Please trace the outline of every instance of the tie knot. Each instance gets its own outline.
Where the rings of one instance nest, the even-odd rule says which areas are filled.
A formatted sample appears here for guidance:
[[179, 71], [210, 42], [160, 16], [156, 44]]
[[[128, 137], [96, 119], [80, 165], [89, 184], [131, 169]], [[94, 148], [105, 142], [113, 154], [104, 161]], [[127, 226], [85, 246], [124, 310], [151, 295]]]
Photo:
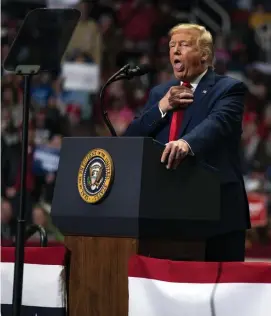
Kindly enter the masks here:
[[190, 83], [191, 82], [187, 82], [183, 81], [182, 85], [186, 87], [191, 88], [192, 87]]

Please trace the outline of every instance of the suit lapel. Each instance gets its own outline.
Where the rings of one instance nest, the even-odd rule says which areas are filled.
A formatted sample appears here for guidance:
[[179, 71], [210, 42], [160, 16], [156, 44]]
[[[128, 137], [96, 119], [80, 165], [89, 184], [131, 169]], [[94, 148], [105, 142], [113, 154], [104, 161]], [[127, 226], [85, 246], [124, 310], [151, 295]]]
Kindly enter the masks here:
[[203, 105], [200, 105], [203, 99], [208, 93], [209, 88], [214, 85], [215, 81], [215, 75], [212, 69], [210, 67], [207, 72], [204, 76], [200, 81], [194, 93], [194, 100], [192, 104], [185, 110], [184, 118], [181, 126], [180, 133], [180, 137], [182, 136], [187, 126], [192, 118], [192, 115], [196, 112], [198, 107]]

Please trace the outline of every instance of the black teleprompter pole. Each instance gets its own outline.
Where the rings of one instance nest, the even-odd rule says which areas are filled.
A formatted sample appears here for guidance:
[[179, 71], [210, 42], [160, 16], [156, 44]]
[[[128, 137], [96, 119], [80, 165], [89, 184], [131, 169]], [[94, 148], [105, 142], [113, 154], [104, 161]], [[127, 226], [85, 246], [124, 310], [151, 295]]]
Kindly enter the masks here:
[[25, 227], [26, 203], [26, 179], [27, 171], [28, 149], [28, 137], [29, 115], [30, 93], [30, 89], [31, 75], [25, 75], [24, 78], [23, 110], [22, 135], [22, 145], [21, 168], [21, 182], [20, 203], [20, 207], [19, 216], [17, 222], [16, 247], [14, 273], [13, 299], [12, 304], [13, 304], [12, 315], [15, 316], [21, 316], [22, 294], [23, 280], [24, 258]]

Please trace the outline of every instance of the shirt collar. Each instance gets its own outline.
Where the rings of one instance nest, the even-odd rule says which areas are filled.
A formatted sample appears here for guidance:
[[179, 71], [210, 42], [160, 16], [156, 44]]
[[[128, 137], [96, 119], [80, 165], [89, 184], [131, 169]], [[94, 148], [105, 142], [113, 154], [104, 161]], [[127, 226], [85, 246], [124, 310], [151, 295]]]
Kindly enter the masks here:
[[208, 67], [204, 72], [197, 77], [193, 82], [190, 82], [191, 86], [192, 84], [193, 90], [195, 90], [200, 81], [207, 72], [208, 71]]

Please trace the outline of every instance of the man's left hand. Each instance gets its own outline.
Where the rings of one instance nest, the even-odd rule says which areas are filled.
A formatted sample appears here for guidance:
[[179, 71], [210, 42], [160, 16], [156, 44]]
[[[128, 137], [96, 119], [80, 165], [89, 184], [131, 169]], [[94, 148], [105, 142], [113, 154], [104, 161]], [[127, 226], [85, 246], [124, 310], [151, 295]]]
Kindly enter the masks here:
[[190, 149], [188, 145], [185, 141], [181, 140], [175, 140], [177, 141], [172, 141], [168, 143], [167, 143], [161, 158], [161, 162], [164, 163], [167, 161], [167, 169], [172, 169], [170, 168], [176, 169], [180, 163], [188, 154], [190, 150]]

